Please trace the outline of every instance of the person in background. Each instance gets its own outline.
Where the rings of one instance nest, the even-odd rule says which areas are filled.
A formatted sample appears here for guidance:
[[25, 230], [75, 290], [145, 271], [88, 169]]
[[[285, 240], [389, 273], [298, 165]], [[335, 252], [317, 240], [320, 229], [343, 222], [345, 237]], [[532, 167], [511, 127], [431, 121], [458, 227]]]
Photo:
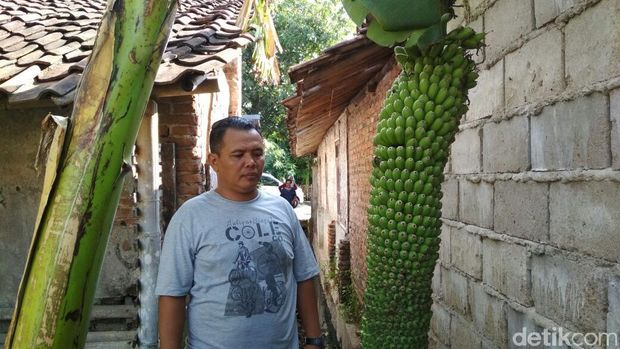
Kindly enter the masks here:
[[297, 207], [299, 202], [299, 198], [296, 193], [297, 187], [293, 180], [293, 176], [289, 176], [283, 184], [279, 186], [280, 196], [287, 200], [292, 207]]
[[156, 292], [159, 296], [159, 319], [160, 349], [184, 349], [183, 334], [186, 318], [188, 323], [187, 349], [222, 349], [245, 348], [299, 349], [296, 308], [299, 312], [305, 335], [304, 349], [322, 348], [316, 297], [313, 280], [319, 273], [319, 268], [308, 241], [292, 208], [280, 198], [261, 193], [257, 188], [264, 166], [264, 140], [254, 125], [242, 118], [233, 117], [216, 122], [212, 127], [208, 160], [218, 177], [217, 188], [202, 194], [184, 203], [173, 216], [166, 232], [162, 248]]

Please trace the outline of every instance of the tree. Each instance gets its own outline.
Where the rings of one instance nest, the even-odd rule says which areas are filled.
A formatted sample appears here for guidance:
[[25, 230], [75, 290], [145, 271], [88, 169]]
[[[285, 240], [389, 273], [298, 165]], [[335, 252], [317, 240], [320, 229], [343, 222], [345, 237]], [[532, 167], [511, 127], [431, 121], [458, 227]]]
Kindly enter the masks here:
[[[69, 129], [58, 167], [58, 174], [44, 190], [32, 245], [4, 348], [84, 348], [91, 309], [100, 269], [125, 175], [130, 167], [124, 164], [129, 158], [139, 127], [174, 19], [177, 5], [175, 0], [152, 0], [128, 1], [114, 0], [110, 4], [102, 20], [88, 65], [85, 70], [76, 95]], [[48, 162], [48, 170], [57, 166]]]
[[290, 162], [290, 156], [285, 149], [281, 148], [278, 144], [267, 139], [265, 140], [266, 146], [265, 167], [266, 171], [270, 173], [276, 177], [283, 180], [291, 174], [295, 173], [296, 168], [294, 163]]
[[[323, 49], [339, 42], [348, 35], [355, 34], [355, 27], [348, 19], [339, 1], [335, 0], [282, 0], [273, 4], [272, 11], [275, 24], [283, 50], [279, 57], [281, 72], [287, 72], [291, 66], [318, 56]], [[310, 175], [309, 170], [310, 157], [291, 159], [288, 140], [288, 131], [285, 123], [286, 109], [280, 102], [294, 93], [295, 87], [291, 85], [287, 75], [283, 73], [281, 85], [274, 85], [261, 84], [255, 79], [252, 64], [252, 56], [250, 50], [245, 50], [244, 55], [243, 80], [243, 112], [247, 114], [261, 114], [262, 133], [265, 137], [284, 151], [284, 155], [277, 157], [287, 165], [272, 168], [269, 162], [266, 166], [266, 170], [276, 176], [282, 178], [289, 173], [281, 173], [281, 168], [292, 168], [301, 182], [309, 182]]]

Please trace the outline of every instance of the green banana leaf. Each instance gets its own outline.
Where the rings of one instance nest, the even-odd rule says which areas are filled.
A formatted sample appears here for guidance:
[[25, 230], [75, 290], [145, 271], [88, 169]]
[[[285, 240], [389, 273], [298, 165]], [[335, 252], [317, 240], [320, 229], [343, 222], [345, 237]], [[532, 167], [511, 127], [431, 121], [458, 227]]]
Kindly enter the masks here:
[[[49, 199], [42, 203], [41, 221], [34, 233], [32, 247], [18, 295], [15, 311], [5, 343], [4, 349], [45, 348], [84, 348], [96, 285], [124, 178], [129, 169], [125, 161], [129, 158], [175, 16], [177, 0], [110, 0], [99, 29], [93, 51], [78, 88], [70, 125], [55, 179], [49, 191]], [[47, 197], [45, 191], [42, 200]]]
[[400, 44], [406, 47], [412, 47], [417, 46], [424, 50], [434, 43], [441, 41], [446, 35], [446, 26], [448, 21], [454, 17], [453, 0], [342, 0], [343, 6], [353, 22], [360, 26], [366, 21], [368, 26], [367, 37], [380, 46], [393, 47]]
[[441, 0], [354, 0], [362, 3], [386, 31], [401, 31], [425, 28], [437, 23], [440, 19], [444, 11]]

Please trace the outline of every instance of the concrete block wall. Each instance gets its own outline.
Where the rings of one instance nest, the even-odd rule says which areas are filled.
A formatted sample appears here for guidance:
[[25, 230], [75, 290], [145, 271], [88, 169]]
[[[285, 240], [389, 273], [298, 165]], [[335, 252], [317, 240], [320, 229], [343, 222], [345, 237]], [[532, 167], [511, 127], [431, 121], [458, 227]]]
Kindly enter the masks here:
[[[0, 104], [0, 149], [0, 162], [12, 165], [0, 167], [0, 242], [0, 273], [4, 276], [0, 285], [0, 311], [13, 308], [18, 286], [21, 279], [31, 241], [41, 193], [44, 166], [35, 171], [35, 161], [41, 133], [41, 122], [48, 112], [61, 116], [71, 116], [71, 106], [61, 107], [53, 106], [25, 109], [9, 109]], [[135, 283], [137, 279], [137, 270], [135, 263], [138, 253], [134, 243], [136, 231], [136, 215], [134, 199], [135, 184], [130, 174], [126, 179], [110, 237], [96, 294], [97, 303], [102, 299], [112, 302], [137, 294]]]
[[41, 123], [46, 114], [51, 111], [54, 115], [68, 116], [71, 112], [71, 108], [8, 109], [4, 103], [0, 102], [0, 163], [4, 164], [0, 168], [0, 271], [2, 278], [0, 285], [0, 308], [13, 308], [17, 291], [25, 265], [26, 259], [32, 236], [41, 194], [43, 178], [43, 172], [35, 170], [35, 163], [41, 132]]
[[[616, 0], [493, 0], [464, 0], [460, 18], [449, 25], [468, 24], [487, 33], [487, 47], [477, 53], [480, 71], [479, 85], [470, 92], [471, 105], [453, 144], [444, 184], [442, 241], [439, 266], [433, 283], [435, 298], [433, 322], [430, 334], [430, 348], [480, 349], [535, 348], [513, 340], [514, 334], [564, 330], [579, 333], [601, 333], [620, 334], [620, 161], [620, 3]], [[587, 348], [620, 348], [613, 345], [595, 344]], [[548, 348], [575, 348], [559, 344]]]

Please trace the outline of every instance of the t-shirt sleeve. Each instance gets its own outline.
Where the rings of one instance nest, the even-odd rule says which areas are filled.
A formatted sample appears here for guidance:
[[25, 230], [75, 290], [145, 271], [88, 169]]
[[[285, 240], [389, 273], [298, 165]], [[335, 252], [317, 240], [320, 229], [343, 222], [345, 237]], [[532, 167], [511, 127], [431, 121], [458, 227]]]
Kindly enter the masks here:
[[308, 240], [293, 210], [290, 209], [294, 218], [293, 219], [293, 226], [295, 231], [294, 250], [293, 272], [297, 282], [301, 282], [309, 279], [319, 274], [319, 267]]
[[156, 289], [156, 295], [175, 296], [184, 296], [188, 294], [193, 284], [194, 264], [194, 258], [195, 254], [190, 233], [184, 225], [184, 220], [179, 210], [171, 220], [165, 235], [161, 253]]

